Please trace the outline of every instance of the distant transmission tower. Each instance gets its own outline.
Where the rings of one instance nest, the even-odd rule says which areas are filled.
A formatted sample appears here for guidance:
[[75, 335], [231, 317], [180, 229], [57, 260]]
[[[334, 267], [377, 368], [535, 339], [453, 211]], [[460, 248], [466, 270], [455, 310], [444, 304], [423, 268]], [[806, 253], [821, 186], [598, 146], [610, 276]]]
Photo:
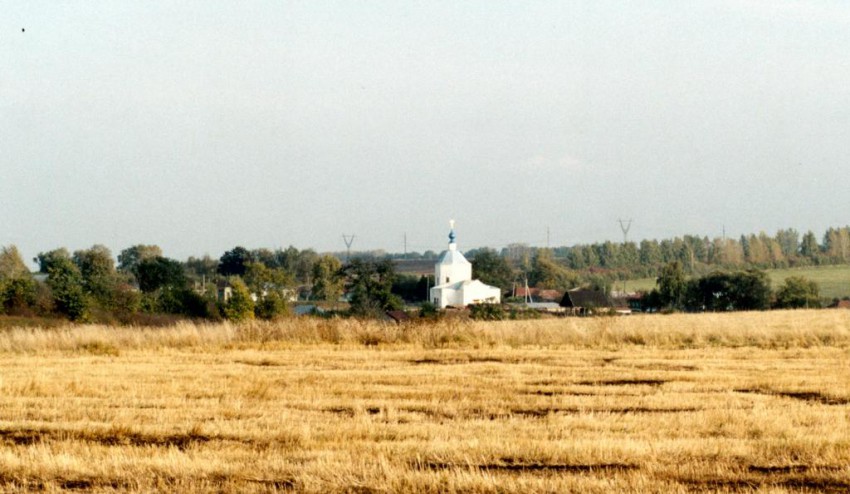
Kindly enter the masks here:
[[624, 240], [623, 242], [624, 246], [627, 242], [627, 236], [631, 226], [633, 220], [631, 219], [626, 220], [618, 219], [619, 224], [622, 231]]
[[342, 237], [346, 246], [347, 250], [346, 258], [346, 262], [347, 264], [350, 260], [350, 256], [351, 246], [354, 240], [355, 236], [354, 234], [349, 235], [343, 234]]

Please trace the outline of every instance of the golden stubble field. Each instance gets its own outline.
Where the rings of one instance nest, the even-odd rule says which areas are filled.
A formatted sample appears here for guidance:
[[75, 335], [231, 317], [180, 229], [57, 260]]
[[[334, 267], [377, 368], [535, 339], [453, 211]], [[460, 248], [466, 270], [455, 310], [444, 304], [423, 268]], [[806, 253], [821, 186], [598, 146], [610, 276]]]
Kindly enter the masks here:
[[493, 323], [444, 322], [433, 325], [400, 327], [365, 321], [294, 320], [245, 326], [185, 324], [166, 329], [83, 326], [54, 329], [13, 329], [0, 331], [0, 491], [327, 492], [845, 492], [850, 490], [850, 311], [816, 311], [566, 319]]

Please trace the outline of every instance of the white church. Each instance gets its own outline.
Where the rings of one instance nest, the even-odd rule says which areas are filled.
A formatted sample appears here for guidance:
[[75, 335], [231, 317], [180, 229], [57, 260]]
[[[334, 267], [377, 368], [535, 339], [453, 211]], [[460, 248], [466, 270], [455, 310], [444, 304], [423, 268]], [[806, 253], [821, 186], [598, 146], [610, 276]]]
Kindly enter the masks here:
[[460, 308], [471, 304], [490, 303], [500, 303], [501, 292], [499, 288], [487, 285], [478, 280], [472, 280], [472, 265], [457, 248], [455, 240], [454, 224], [452, 220], [450, 228], [448, 249], [441, 254], [435, 266], [435, 286], [430, 289], [430, 299], [435, 306], [441, 309], [448, 307]]

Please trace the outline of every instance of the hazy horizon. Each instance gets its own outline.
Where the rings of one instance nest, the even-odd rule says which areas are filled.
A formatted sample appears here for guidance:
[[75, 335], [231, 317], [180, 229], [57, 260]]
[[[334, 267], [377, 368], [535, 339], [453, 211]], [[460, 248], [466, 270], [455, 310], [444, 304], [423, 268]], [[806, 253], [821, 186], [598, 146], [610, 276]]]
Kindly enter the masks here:
[[115, 253], [134, 244], [158, 244], [168, 257], [218, 256], [235, 246], [345, 251], [342, 234], [356, 234], [352, 250], [402, 252], [406, 233], [408, 251], [443, 250], [450, 218], [456, 219], [460, 249], [523, 243], [552, 246], [623, 240], [617, 218], [634, 219], [629, 239], [661, 239], [688, 234], [732, 237], [789, 227], [821, 235], [828, 227], [846, 225], [848, 200], [838, 178], [850, 148], [850, 6], [839, 2], [651, 1], [628, 5], [617, 2], [252, 2], [0, 2], [0, 245], [16, 244], [26, 259], [63, 245], [71, 251], [103, 243]]

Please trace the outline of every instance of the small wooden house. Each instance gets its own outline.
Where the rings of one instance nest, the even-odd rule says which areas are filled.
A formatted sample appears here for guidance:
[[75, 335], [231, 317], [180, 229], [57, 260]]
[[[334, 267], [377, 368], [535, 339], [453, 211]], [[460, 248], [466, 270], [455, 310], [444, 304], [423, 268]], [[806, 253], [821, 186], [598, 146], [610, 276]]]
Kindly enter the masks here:
[[612, 302], [606, 294], [600, 291], [580, 289], [566, 291], [559, 305], [563, 307], [570, 313], [574, 315], [589, 315], [599, 311], [607, 312], [611, 310], [613, 306]]

